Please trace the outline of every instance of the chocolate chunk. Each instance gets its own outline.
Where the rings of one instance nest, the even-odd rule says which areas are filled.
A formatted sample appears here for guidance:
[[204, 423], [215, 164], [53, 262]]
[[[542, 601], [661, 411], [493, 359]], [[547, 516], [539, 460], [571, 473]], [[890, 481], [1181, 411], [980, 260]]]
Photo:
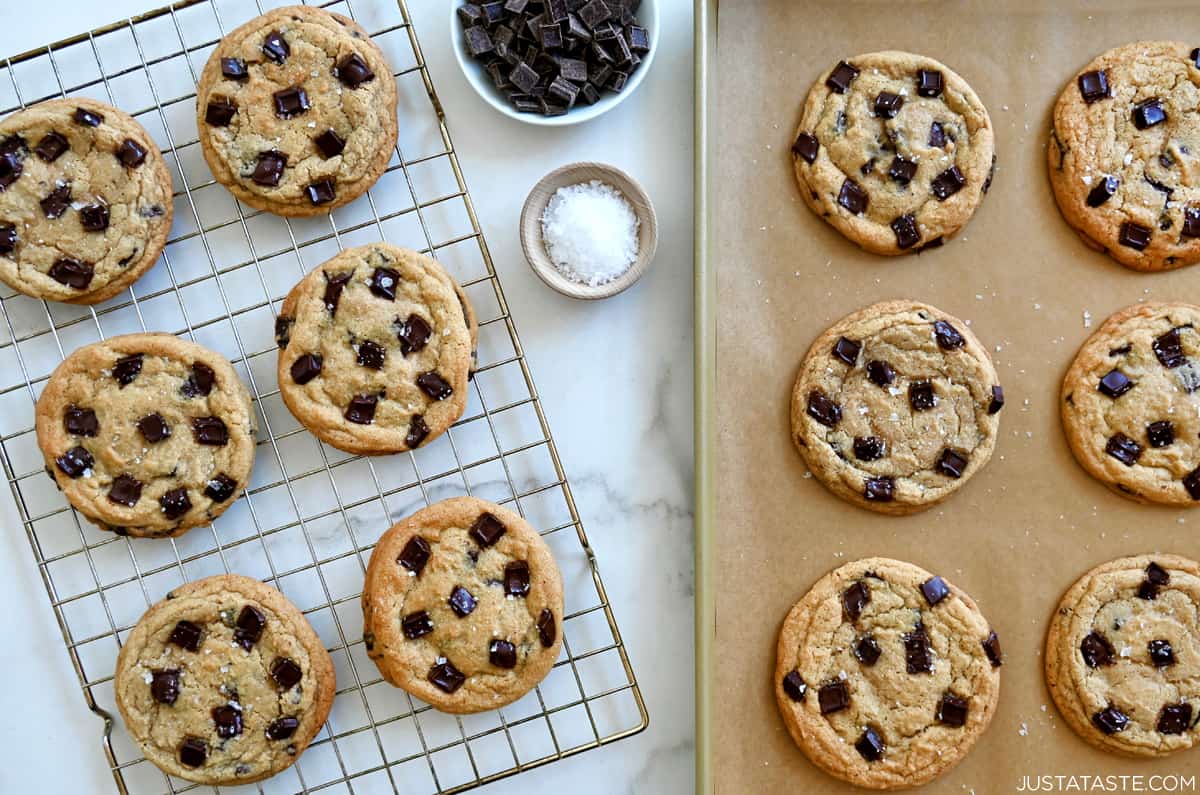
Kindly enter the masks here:
[[64, 412], [64, 427], [67, 433], [72, 435], [90, 437], [95, 437], [98, 433], [99, 426], [97, 416], [93, 410], [71, 405]]
[[[434, 627], [431, 619], [426, 610], [421, 610], [403, 617], [401, 624], [402, 630], [406, 638], [411, 639], [416, 639], [432, 632]], [[474, 606], [474, 602], [472, 600], [472, 610]], [[450, 605], [454, 607], [453, 600]]]
[[1081, 654], [1086, 665], [1091, 668], [1114, 665], [1115, 659], [1115, 652], [1110, 642], [1101, 634], [1093, 631], [1083, 639], [1080, 645]]
[[[584, 25], [593, 30], [612, 16], [612, 10], [604, 0], [591, 0], [578, 9], [578, 14]], [[556, 13], [554, 9], [555, 3], [548, 3], [547, 7], [550, 12], [550, 20], [555, 21], [561, 21], [561, 17], [565, 10]]]
[[410, 314], [406, 320], [396, 323], [397, 333], [401, 346], [401, 350], [404, 355], [423, 350], [432, 334], [432, 330], [425, 320], [415, 314]]
[[366, 425], [372, 423], [376, 409], [378, 399], [376, 395], [360, 395], [353, 397], [344, 413], [345, 419], [353, 423]]
[[539, 638], [542, 646], [547, 648], [553, 645], [557, 637], [556, 630], [556, 622], [553, 614], [548, 608], [544, 608], [541, 612], [537, 621], [537, 627], [539, 634]]
[[1200, 466], [1188, 473], [1181, 481], [1192, 500], [1200, 501]]
[[285, 657], [277, 657], [273, 660], [270, 670], [270, 675], [279, 690], [285, 691], [290, 689], [301, 681], [303, 674], [301, 667], [292, 659]]
[[364, 83], [374, 79], [375, 75], [363, 58], [356, 53], [351, 53], [343, 58], [337, 65], [334, 72], [336, 77], [348, 88], [354, 89]]
[[1078, 86], [1084, 101], [1089, 104], [1110, 96], [1110, 91], [1105, 70], [1086, 72], [1078, 77]]
[[19, 240], [15, 225], [4, 223], [0, 223], [0, 255], [9, 255], [14, 251]]
[[392, 269], [378, 266], [373, 273], [369, 285], [370, 291], [375, 295], [394, 302], [396, 288], [400, 280], [400, 274]]
[[1182, 228], [1181, 233], [1182, 237], [1195, 238], [1200, 236], [1200, 207], [1189, 206], [1185, 208]]
[[108, 496], [109, 501], [132, 508], [140, 499], [143, 485], [141, 481], [126, 474], [122, 474], [114, 478]]
[[202, 635], [202, 631], [199, 626], [192, 622], [185, 620], [180, 620], [174, 627], [169, 637], [169, 642], [188, 651], [194, 652], [198, 650]]
[[339, 155], [344, 151], [346, 141], [331, 128], [329, 128], [313, 139], [316, 147], [326, 159]]
[[1117, 193], [1120, 183], [1119, 177], [1111, 176], [1104, 176], [1089, 193], [1087, 199], [1087, 206], [1094, 208], [1101, 206]]
[[943, 695], [939, 704], [936, 717], [939, 722], [950, 726], [961, 727], [966, 724], [968, 713], [968, 705], [967, 701], [948, 692]]
[[285, 349], [288, 345], [290, 341], [290, 332], [291, 328], [294, 323], [294, 318], [287, 317], [281, 315], [276, 318], [274, 330], [276, 343], [279, 349]]
[[71, 185], [59, 183], [47, 196], [40, 200], [40, 206], [46, 218], [51, 220], [60, 218], [71, 204]]
[[53, 162], [69, 149], [69, 143], [65, 137], [56, 132], [52, 131], [43, 136], [33, 151], [45, 162]]
[[853, 442], [853, 449], [855, 457], [861, 461], [871, 461], [876, 460], [884, 455], [885, 447], [883, 440], [875, 436], [867, 437], [856, 437]]
[[179, 760], [182, 765], [189, 767], [195, 768], [204, 764], [206, 760], [208, 751], [207, 744], [201, 739], [193, 737], [189, 737], [184, 740], [179, 747]]
[[939, 346], [945, 350], [951, 350], [965, 346], [966, 341], [954, 326], [948, 322], [943, 320], [939, 320], [934, 322], [934, 331], [936, 340]]
[[492, 640], [489, 646], [489, 661], [495, 666], [506, 669], [514, 669], [517, 663], [516, 647], [508, 640]]
[[1170, 370], [1181, 366], [1187, 362], [1187, 358], [1183, 350], [1182, 343], [1178, 329], [1173, 329], [1158, 337], [1151, 345], [1157, 358], [1162, 365]]
[[261, 49], [264, 54], [271, 60], [278, 64], [284, 63], [290, 55], [290, 47], [282, 35], [278, 30], [272, 30], [264, 38]]
[[1140, 131], [1167, 121], [1167, 115], [1158, 98], [1152, 98], [1135, 105], [1132, 114], [1132, 118], [1135, 125]]
[[205, 488], [204, 494], [217, 503], [224, 502], [230, 498], [237, 488], [237, 482], [224, 473], [218, 473], [216, 476], [208, 481]]
[[1120, 244], [1134, 249], [1140, 251], [1145, 249], [1148, 245], [1150, 241], [1152, 233], [1151, 229], [1142, 225], [1127, 221], [1122, 224], [1119, 231], [1119, 240]]
[[325, 179], [309, 184], [306, 188], [306, 192], [311, 203], [315, 206], [317, 206], [331, 202], [335, 199], [336, 195], [335, 185], [333, 179]]
[[960, 191], [965, 184], [965, 179], [957, 166], [952, 166], [937, 176], [931, 183], [931, 191], [938, 200], [943, 201]]
[[858, 640], [854, 648], [854, 656], [864, 665], [869, 667], [874, 666], [881, 654], [881, 650], [874, 638], [868, 635], [863, 637]]
[[897, 247], [903, 250], [910, 248], [920, 242], [920, 234], [914, 216], [910, 215], [903, 215], [893, 220], [890, 225], [897, 239]]
[[910, 383], [908, 391], [908, 396], [911, 407], [915, 411], [924, 411], [932, 409], [936, 406], [936, 394], [932, 383], [928, 380], [918, 380]]
[[1172, 647], [1168, 641], [1160, 639], [1152, 640], [1148, 643], [1148, 651], [1151, 661], [1157, 669], [1174, 665], [1176, 661]]
[[941, 72], [937, 70], [918, 69], [916, 80], [917, 87], [916, 89], [918, 95], [923, 97], [932, 98], [940, 96], [943, 90], [943, 76]]
[[328, 272], [324, 272], [326, 283], [323, 301], [326, 308], [331, 315], [335, 315], [343, 290], [353, 276], [353, 270], [343, 272], [330, 276]]
[[240, 735], [243, 729], [242, 714], [241, 708], [232, 703], [212, 708], [211, 715], [216, 727], [218, 737], [226, 739]]
[[889, 168], [888, 173], [893, 180], [902, 185], [908, 185], [917, 171], [917, 163], [903, 158], [897, 155], [893, 160]]
[[821, 686], [818, 692], [818, 701], [821, 715], [825, 715], [841, 711], [849, 706], [850, 700], [848, 688], [845, 682], [839, 680]]
[[999, 640], [995, 631], [990, 631], [988, 637], [981, 642], [986, 655], [991, 663], [992, 667], [999, 667], [1002, 663], [1002, 652]]
[[144, 439], [151, 444], [160, 442], [170, 437], [171, 429], [162, 416], [157, 413], [152, 413], [138, 420], [137, 427]]
[[448, 398], [453, 392], [452, 386], [439, 374], [434, 370], [419, 374], [416, 380], [417, 386], [431, 398], [439, 401]]
[[185, 514], [191, 509], [192, 505], [186, 488], [180, 487], [164, 493], [159, 499], [160, 508], [168, 518], [175, 519]]
[[431, 556], [431, 548], [428, 542], [422, 537], [417, 535], [408, 540], [397, 559], [398, 563], [415, 575], [419, 575]]
[[840, 61], [825, 81], [825, 85], [830, 88], [833, 92], [840, 94], [844, 94], [853, 80], [859, 75], [860, 70], [845, 61]]
[[320, 374], [323, 364], [323, 357], [317, 354], [304, 354], [296, 359], [290, 367], [290, 374], [295, 384], [304, 385]]
[[299, 720], [293, 716], [283, 716], [272, 721], [265, 730], [265, 734], [268, 739], [277, 741], [287, 739], [293, 736], [299, 725]]
[[894, 118], [902, 107], [905, 99], [900, 95], [889, 92], [880, 92], [875, 99], [873, 107], [874, 115], [881, 118], [890, 119]]
[[874, 728], [868, 727], [862, 734], [855, 744], [855, 748], [862, 757], [868, 761], [877, 761], [882, 758], [886, 747], [882, 739]]
[[478, 58], [481, 56], [494, 51], [494, 44], [491, 37], [486, 29], [478, 25], [467, 27], [464, 31], [464, 38], [469, 55], [473, 58]]
[[221, 72], [224, 78], [237, 81], [246, 81], [249, 77], [246, 65], [242, 59], [236, 58], [220, 58]]
[[1133, 388], [1134, 384], [1125, 374], [1114, 368], [1101, 379], [1098, 386], [1098, 390], [1104, 394], [1114, 399], [1119, 397]]
[[843, 610], [848, 620], [854, 622], [858, 620], [864, 607], [871, 602], [871, 594], [868, 586], [860, 580], [854, 583], [845, 590], [842, 595]]
[[410, 419], [409, 428], [406, 435], [405, 444], [407, 448], [412, 449], [418, 448], [428, 435], [430, 430], [422, 415], [418, 414], [414, 414]]
[[867, 363], [866, 368], [867, 374], [870, 381], [880, 387], [886, 387], [893, 383], [895, 379], [895, 370], [886, 362], [877, 360], [873, 360]]
[[256, 184], [273, 188], [279, 184], [289, 157], [284, 153], [277, 150], [270, 150], [259, 153], [255, 168], [251, 175], [251, 180]]
[[1102, 732], [1107, 735], [1118, 733], [1125, 729], [1128, 723], [1128, 717], [1114, 706], [1110, 705], [1105, 709], [1094, 714], [1092, 720], [1094, 725]]
[[1137, 597], [1145, 600], [1152, 601], [1157, 599], [1160, 587], [1147, 579], [1140, 584], [1137, 593]]
[[78, 290], [85, 289], [90, 283], [94, 275], [94, 268], [92, 264], [69, 258], [59, 258], [53, 265], [47, 274], [60, 283]]
[[307, 112], [310, 108], [309, 100], [303, 87], [295, 86], [272, 93], [276, 116], [282, 119], [289, 119]]
[[1117, 433], [1109, 439], [1106, 445], [1106, 453], [1127, 466], [1132, 467], [1142, 453], [1142, 446], [1121, 432]]
[[432, 666], [427, 677], [428, 681], [444, 692], [452, 695], [465, 681], [467, 677], [448, 661], [443, 661]]
[[104, 121], [103, 115], [88, 110], [82, 107], [78, 107], [73, 114], [74, 121], [82, 126], [97, 127]]
[[127, 168], [137, 168], [144, 162], [147, 155], [147, 150], [139, 143], [131, 139], [125, 139], [118, 147], [115, 154], [119, 161]]
[[1160, 448], [1167, 447], [1174, 443], [1175, 439], [1174, 427], [1171, 421], [1164, 420], [1150, 423], [1147, 427], [1147, 436], [1149, 443], [1152, 448]]
[[382, 369], [386, 358], [386, 351], [383, 347], [372, 341], [368, 340], [364, 340], [359, 346], [357, 354], [357, 363], [361, 366], [376, 370]]
[[64, 474], [73, 479], [77, 479], [94, 466], [94, 460], [90, 452], [81, 446], [77, 446], [68, 450], [56, 459], [56, 465]]
[[471, 526], [469, 534], [481, 547], [486, 548], [494, 545], [506, 532], [506, 528], [493, 514], [485, 512], [480, 515]]
[[170, 705], [175, 703], [180, 692], [179, 669], [174, 669], [152, 671], [152, 677], [150, 685], [150, 691], [153, 699], [160, 703]]
[[234, 632], [234, 641], [248, 651], [259, 641], [266, 624], [266, 616], [257, 608], [251, 605], [245, 605], [240, 612], [236, 621], [236, 626]]
[[1161, 587], [1170, 583], [1170, 574], [1156, 562], [1151, 562], [1145, 570], [1146, 580], [1153, 585]]
[[894, 496], [894, 480], [890, 477], [867, 478], [864, 483], [864, 498], [869, 501], [878, 502], [889, 502], [893, 500]]
[[935, 465], [936, 470], [945, 476], [957, 479], [961, 477], [968, 465], [968, 459], [946, 447], [942, 453]]
[[[471, 593], [466, 589], [460, 586], [455, 586], [451, 592], [448, 602], [452, 610], [460, 617], [465, 617], [474, 611], [477, 605], [477, 601]], [[508, 572], [506, 568], [506, 584]]]
[[928, 141], [928, 145], [935, 148], [941, 148], [945, 147], [946, 137], [943, 126], [937, 121], [931, 123], [930, 133]]
[[861, 215], [866, 209], [869, 202], [869, 196], [860, 186], [848, 177], [842, 184], [838, 198], [838, 204], [854, 215]]
[[939, 576], [935, 575], [921, 584], [920, 589], [923, 595], [930, 606], [934, 606], [950, 595], [951, 591], [943, 579]]
[[[4, 151], [0, 151], [0, 191], [7, 189], [23, 174], [23, 164], [18, 149], [8, 151], [6, 146]], [[4, 145], [13, 140], [21, 141], [19, 137], [15, 136], [5, 140]]]
[[216, 376], [212, 368], [201, 362], [193, 362], [192, 371], [181, 387], [181, 391], [184, 396], [190, 398], [198, 396], [206, 396], [210, 394], [215, 384]]
[[853, 367], [856, 363], [858, 355], [861, 350], [861, 343], [841, 336], [833, 346], [832, 353], [834, 357]]
[[842, 415], [841, 407], [832, 401], [819, 390], [815, 389], [808, 394], [807, 414], [820, 423], [828, 427], [834, 427], [840, 422]]
[[191, 420], [194, 439], [197, 444], [213, 446], [224, 446], [229, 442], [228, 430], [224, 422], [219, 417], [195, 417]]
[[528, 562], [521, 560], [508, 563], [504, 570], [504, 590], [508, 596], [524, 597], [530, 592], [530, 571]]
[[819, 151], [819, 143], [816, 137], [808, 133], [800, 133], [792, 146], [792, 152], [803, 159], [810, 164], [814, 163]]
[[210, 100], [206, 108], [205, 120], [208, 125], [216, 127], [224, 127], [229, 126], [238, 109], [237, 103], [231, 99], [219, 96]]
[[539, 74], [529, 65], [523, 61], [518, 63], [508, 75], [508, 80], [514, 84], [519, 90], [525, 94], [531, 93], [537, 85], [540, 78]]
[[79, 210], [81, 224], [85, 231], [99, 232], [107, 229], [110, 221], [110, 213], [106, 204], [99, 202], [83, 206]]
[[1159, 715], [1156, 728], [1161, 734], [1183, 734], [1191, 727], [1193, 709], [1190, 703], [1181, 703], [1165, 705]]

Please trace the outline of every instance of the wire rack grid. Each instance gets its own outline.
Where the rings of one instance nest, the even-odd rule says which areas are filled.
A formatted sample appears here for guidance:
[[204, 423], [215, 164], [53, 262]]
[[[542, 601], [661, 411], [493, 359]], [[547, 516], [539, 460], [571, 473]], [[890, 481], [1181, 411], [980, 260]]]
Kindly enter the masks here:
[[[162, 774], [141, 756], [114, 708], [112, 673], [120, 644], [146, 608], [180, 583], [227, 571], [255, 576], [278, 587], [303, 610], [334, 658], [339, 686], [329, 721], [296, 765], [271, 779], [224, 792], [456, 793], [635, 734], [648, 726], [647, 713], [489, 254], [405, 0], [342, 0], [321, 5], [363, 23], [393, 65], [399, 89], [401, 136], [386, 173], [365, 197], [319, 219], [285, 219], [246, 209], [215, 183], [200, 153], [194, 118], [195, 77], [224, 33], [256, 14], [285, 3], [241, 0], [188, 0], [8, 59], [0, 65], [0, 116], [56, 95], [89, 96], [123, 108], [143, 124], [163, 151], [177, 187], [172, 235], [157, 265], [124, 294], [92, 308], [37, 301], [4, 288], [0, 300], [0, 458], [87, 705], [103, 720], [103, 747], [119, 793], [217, 792]], [[226, 354], [251, 389], [261, 430], [253, 478], [244, 495], [212, 524], [175, 539], [133, 539], [100, 531], [74, 512], [44, 473], [33, 427], [34, 402], [53, 368], [74, 348], [114, 334], [167, 329]], [[434, 501], [459, 494], [476, 495], [515, 508], [541, 531], [562, 569], [566, 603], [561, 656], [542, 685], [509, 707], [473, 716], [447, 716], [385, 683], [364, 651], [359, 600], [365, 564], [375, 541], [392, 522]], [[480, 316], [479, 360], [465, 415], [443, 437], [415, 452], [372, 459], [348, 455], [320, 443], [290, 416], [276, 389], [274, 322], [282, 298], [301, 275], [342, 248], [381, 238], [435, 255], [463, 286]]]

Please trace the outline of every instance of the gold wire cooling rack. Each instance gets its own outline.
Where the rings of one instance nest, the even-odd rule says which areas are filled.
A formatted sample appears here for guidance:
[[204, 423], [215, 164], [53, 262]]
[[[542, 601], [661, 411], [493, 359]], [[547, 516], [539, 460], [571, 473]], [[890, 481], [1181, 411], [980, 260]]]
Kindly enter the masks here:
[[[226, 571], [254, 576], [277, 586], [307, 614], [335, 660], [339, 687], [329, 722], [294, 767], [266, 781], [234, 790], [254, 792], [448, 793], [462, 791], [635, 734], [647, 726], [648, 716], [489, 254], [405, 0], [345, 0], [321, 5], [361, 22], [389, 57], [400, 89], [401, 138], [387, 171], [367, 196], [323, 218], [290, 220], [247, 210], [213, 180], [200, 152], [194, 118], [195, 78], [223, 33], [266, 9], [262, 0], [185, 0], [168, 7], [16, 56], [0, 63], [0, 116], [46, 98], [70, 94], [95, 97], [130, 112], [151, 132], [171, 167], [176, 187], [174, 228], [160, 262], [128, 291], [94, 308], [37, 301], [5, 289], [0, 298], [0, 452], [6, 474], [87, 705], [103, 722], [102, 746], [121, 794], [217, 791], [165, 776], [144, 759], [120, 725], [111, 678], [119, 645], [145, 609], [180, 583]], [[132, 539], [100, 531], [74, 513], [44, 472], [34, 433], [34, 402], [53, 368], [75, 347], [113, 335], [146, 330], [171, 330], [225, 354], [251, 389], [262, 429], [254, 475], [244, 495], [208, 528], [196, 528], [178, 539]], [[516, 509], [543, 532], [563, 572], [566, 601], [563, 652], [548, 678], [528, 696], [503, 709], [472, 716], [446, 716], [382, 681], [363, 648], [359, 599], [367, 555], [390, 523], [437, 499], [469, 493]], [[276, 390], [273, 326], [279, 302], [301, 275], [342, 248], [382, 239], [431, 253], [463, 284], [480, 317], [479, 363], [466, 412], [447, 434], [416, 452], [378, 458], [349, 456], [319, 443], [290, 417]]]

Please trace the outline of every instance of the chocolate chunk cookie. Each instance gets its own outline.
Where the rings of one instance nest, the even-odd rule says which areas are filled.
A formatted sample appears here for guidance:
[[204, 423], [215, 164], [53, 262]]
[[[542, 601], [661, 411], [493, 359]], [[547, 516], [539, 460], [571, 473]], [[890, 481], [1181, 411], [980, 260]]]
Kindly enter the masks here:
[[466, 402], [476, 331], [474, 311], [459, 287], [433, 258], [383, 242], [345, 250], [306, 275], [285, 298], [277, 324], [277, 338], [280, 348], [278, 375], [283, 400], [298, 420], [323, 441], [351, 453], [382, 454], [415, 449], [442, 434], [462, 415]]
[[833, 776], [862, 787], [892, 789], [920, 786], [947, 772], [967, 754], [990, 723], [998, 701], [1002, 655], [998, 638], [971, 598], [949, 582], [909, 563], [885, 558], [869, 558], [841, 566], [823, 577], [789, 612], [779, 635], [774, 687], [779, 710], [794, 741], [814, 764]]
[[215, 177], [241, 201], [257, 209], [285, 216], [309, 216], [327, 213], [361, 196], [382, 174], [397, 142], [397, 91], [393, 74], [381, 51], [358, 24], [348, 18], [313, 7], [293, 6], [273, 10], [240, 26], [218, 44], [202, 72], [197, 91], [197, 126], [204, 155]]
[[12, 114], [0, 122], [0, 280], [17, 291], [38, 298], [78, 304], [95, 304], [117, 295], [154, 265], [167, 239], [173, 215], [172, 180], [161, 153], [146, 130], [130, 116], [106, 104], [89, 99], [73, 97], [46, 101]]
[[1156, 271], [1180, 267], [1200, 261], [1200, 128], [1192, 121], [1200, 98], [1200, 65], [1196, 46], [1181, 42], [1135, 42], [1112, 49], [1093, 60], [1065, 87], [1056, 104], [1048, 152], [1050, 178], [1061, 213], [1088, 246], [1106, 252], [1123, 265], [1137, 270]]
[[1146, 303], [1127, 307], [1108, 318], [1081, 347], [1063, 382], [1060, 404], [1064, 430], [1076, 459], [1091, 475], [1118, 493], [1134, 500], [1186, 507], [1200, 506], [1200, 307], [1182, 303]]
[[951, 495], [988, 462], [995, 444], [1004, 394], [989, 356], [966, 323], [930, 306], [905, 299], [875, 304], [839, 320], [813, 343], [801, 364], [793, 392], [791, 412], [792, 437], [812, 473], [834, 494], [862, 507], [887, 514], [904, 514], [926, 509]]
[[1178, 556], [1153, 554], [1119, 559], [1100, 565], [1085, 574], [1067, 591], [1053, 617], [1046, 640], [1045, 667], [1046, 683], [1060, 712], [1078, 735], [1099, 749], [1134, 756], [1163, 756], [1200, 743], [1200, 596], [1200, 563]]
[[168, 334], [140, 333], [112, 338], [79, 348], [56, 368], [37, 402], [36, 434], [49, 472], [72, 505], [98, 526], [121, 534], [143, 537], [178, 536], [191, 527], [208, 524], [238, 497], [247, 484], [253, 463], [257, 422], [248, 393], [230, 363], [217, 353]]
[[986, 108], [966, 81], [939, 61], [898, 50], [860, 55], [840, 62], [821, 76], [808, 93], [791, 151], [802, 198], [814, 212], [867, 251], [888, 255], [916, 252], [938, 245], [958, 232], [972, 216], [991, 184], [995, 163], [993, 131]]
[[114, 677], [116, 699], [127, 730], [150, 762], [172, 776], [208, 785], [237, 785], [262, 780], [292, 765], [325, 723], [336, 691], [334, 668], [329, 654], [301, 612], [273, 587], [240, 575], [219, 575], [179, 586], [143, 615], [121, 648]]
[[562, 579], [549, 548], [536, 531], [517, 514], [488, 502], [467, 496], [435, 503], [392, 527], [383, 535], [372, 553], [363, 594], [364, 634], [367, 650], [386, 680], [447, 713], [473, 713], [501, 707], [522, 697], [548, 674], [559, 653], [563, 615]]

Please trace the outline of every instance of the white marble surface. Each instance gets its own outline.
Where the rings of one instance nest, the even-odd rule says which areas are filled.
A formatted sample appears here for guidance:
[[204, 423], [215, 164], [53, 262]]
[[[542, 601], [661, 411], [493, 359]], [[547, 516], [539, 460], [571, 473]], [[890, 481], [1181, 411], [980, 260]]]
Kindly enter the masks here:
[[[637, 95], [603, 118], [573, 129], [538, 129], [503, 118], [476, 98], [452, 58], [444, 0], [409, 0], [429, 65], [452, 124], [451, 131], [521, 337], [650, 712], [650, 728], [636, 737], [485, 787], [485, 792], [684, 793], [693, 789], [692, 470], [692, 57], [690, 0], [660, 0], [665, 16], [689, 22], [666, 27], [655, 64]], [[86, 710], [7, 488], [0, 495], [4, 530], [0, 541], [0, 666], [0, 792], [96, 793], [112, 791], [112, 781], [99, 745], [99, 723]], [[608, 161], [641, 179], [655, 203], [661, 225], [657, 260], [647, 276], [626, 294], [598, 303], [575, 302], [551, 292], [526, 267], [517, 238], [517, 215], [526, 192], [544, 172], [582, 158]], [[15, 53], [147, 9], [153, 0], [46, 0], [36, 3], [0, 2], [0, 54]]]

